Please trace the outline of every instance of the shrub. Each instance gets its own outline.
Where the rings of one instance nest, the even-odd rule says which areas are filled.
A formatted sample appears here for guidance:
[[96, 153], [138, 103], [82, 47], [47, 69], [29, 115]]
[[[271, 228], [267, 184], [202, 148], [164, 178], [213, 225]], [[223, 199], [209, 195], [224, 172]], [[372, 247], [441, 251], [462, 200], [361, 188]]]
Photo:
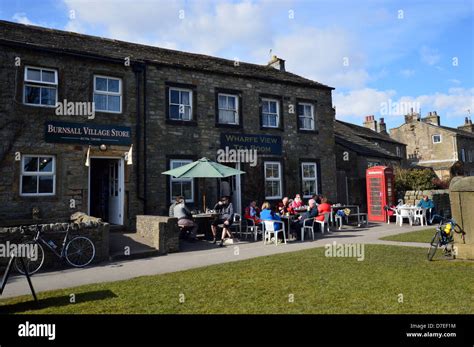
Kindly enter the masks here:
[[437, 178], [435, 173], [430, 169], [397, 169], [395, 172], [395, 187], [398, 192], [403, 192], [409, 190], [428, 190], [437, 188], [437, 183], [441, 184]]

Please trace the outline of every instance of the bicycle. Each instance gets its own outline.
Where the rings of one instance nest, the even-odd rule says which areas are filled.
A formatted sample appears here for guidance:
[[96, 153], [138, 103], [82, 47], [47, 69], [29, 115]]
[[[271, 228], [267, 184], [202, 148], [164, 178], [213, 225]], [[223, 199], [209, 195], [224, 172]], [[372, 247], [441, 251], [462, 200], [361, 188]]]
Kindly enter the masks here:
[[436, 226], [436, 231], [430, 243], [430, 248], [428, 252], [428, 260], [431, 261], [436, 253], [438, 247], [444, 247], [444, 256], [450, 256], [455, 259], [454, 244], [454, 235], [453, 231], [461, 235], [462, 240], [465, 244], [465, 239], [464, 237], [465, 233], [463, 229], [456, 223], [454, 219], [448, 219], [439, 215], [433, 215], [431, 219], [431, 223], [435, 218], [441, 219], [437, 227]]
[[[25, 257], [23, 259], [28, 272], [31, 275], [37, 272], [42, 266], [44, 262], [44, 251], [43, 246], [45, 246], [55, 255], [62, 260], [65, 259], [71, 266], [79, 268], [84, 267], [91, 263], [95, 256], [95, 247], [92, 241], [88, 238], [84, 236], [75, 236], [69, 239], [70, 233], [70, 226], [68, 225], [60, 250], [57, 250], [58, 246], [51, 239], [47, 240], [42, 237], [42, 228], [35, 224], [36, 229], [34, 238], [31, 240], [24, 243], [36, 246], [35, 256]], [[22, 274], [25, 274], [21, 265], [21, 259], [16, 257], [14, 264], [17, 271]]]

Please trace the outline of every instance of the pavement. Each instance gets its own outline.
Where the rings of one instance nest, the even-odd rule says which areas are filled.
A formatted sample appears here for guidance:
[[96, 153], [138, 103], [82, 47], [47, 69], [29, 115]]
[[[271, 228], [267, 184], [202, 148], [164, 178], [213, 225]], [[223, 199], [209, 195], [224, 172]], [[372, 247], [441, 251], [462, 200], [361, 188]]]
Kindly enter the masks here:
[[[106, 262], [81, 269], [69, 268], [58, 271], [38, 273], [31, 277], [36, 292], [68, 288], [89, 284], [118, 281], [146, 275], [154, 275], [180, 271], [212, 265], [283, 253], [291, 252], [325, 246], [334, 242], [344, 244], [348, 243], [379, 244], [428, 248], [428, 243], [411, 243], [379, 240], [380, 237], [419, 230], [433, 228], [433, 226], [411, 226], [405, 225], [401, 227], [395, 224], [375, 223], [370, 223], [368, 227], [361, 228], [346, 226], [340, 231], [335, 230], [330, 234], [315, 233], [317, 237], [314, 241], [310, 239], [303, 242], [296, 241], [277, 245], [264, 245], [262, 241], [254, 242], [241, 242], [221, 248], [205, 241], [194, 243], [183, 243], [180, 252], [166, 255], [139, 259]], [[30, 294], [30, 290], [25, 277], [21, 276], [12, 276], [9, 280], [0, 299]]]

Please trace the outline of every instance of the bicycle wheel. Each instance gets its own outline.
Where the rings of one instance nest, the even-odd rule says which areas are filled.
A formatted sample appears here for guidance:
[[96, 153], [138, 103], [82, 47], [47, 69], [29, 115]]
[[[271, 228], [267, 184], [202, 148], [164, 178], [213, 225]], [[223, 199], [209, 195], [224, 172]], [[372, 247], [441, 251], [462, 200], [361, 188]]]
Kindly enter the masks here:
[[95, 247], [92, 241], [85, 237], [80, 236], [72, 239], [67, 243], [65, 253], [66, 259], [71, 266], [76, 267], [82, 267], [86, 266], [91, 263], [95, 256]]
[[433, 237], [431, 241], [430, 248], [428, 254], [428, 259], [430, 262], [433, 258], [439, 245], [440, 239], [440, 232], [437, 230]]
[[24, 264], [27, 270], [29, 275], [36, 273], [40, 269], [43, 264], [44, 260], [44, 250], [42, 246], [38, 242], [34, 241], [29, 241], [23, 244], [26, 245], [31, 245], [33, 252], [29, 257], [15, 257], [14, 264], [16, 270], [21, 274], [25, 274], [22, 264], [20, 259], [23, 259]]

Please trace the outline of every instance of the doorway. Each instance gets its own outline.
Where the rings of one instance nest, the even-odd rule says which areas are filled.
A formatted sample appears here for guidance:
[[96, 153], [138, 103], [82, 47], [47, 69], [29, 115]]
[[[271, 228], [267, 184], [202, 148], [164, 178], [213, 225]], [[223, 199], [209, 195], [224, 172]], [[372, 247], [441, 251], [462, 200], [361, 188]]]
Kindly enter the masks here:
[[[241, 196], [241, 175], [234, 176], [226, 177], [220, 179], [219, 183], [220, 191], [220, 196], [229, 195], [234, 208], [234, 212], [241, 214], [242, 207]], [[240, 165], [241, 167], [240, 161], [236, 163], [221, 163], [224, 165], [240, 170]]]
[[88, 214], [92, 216], [97, 217], [110, 224], [123, 225], [124, 203], [124, 164], [123, 159], [115, 158], [90, 158], [89, 175], [89, 209]]

